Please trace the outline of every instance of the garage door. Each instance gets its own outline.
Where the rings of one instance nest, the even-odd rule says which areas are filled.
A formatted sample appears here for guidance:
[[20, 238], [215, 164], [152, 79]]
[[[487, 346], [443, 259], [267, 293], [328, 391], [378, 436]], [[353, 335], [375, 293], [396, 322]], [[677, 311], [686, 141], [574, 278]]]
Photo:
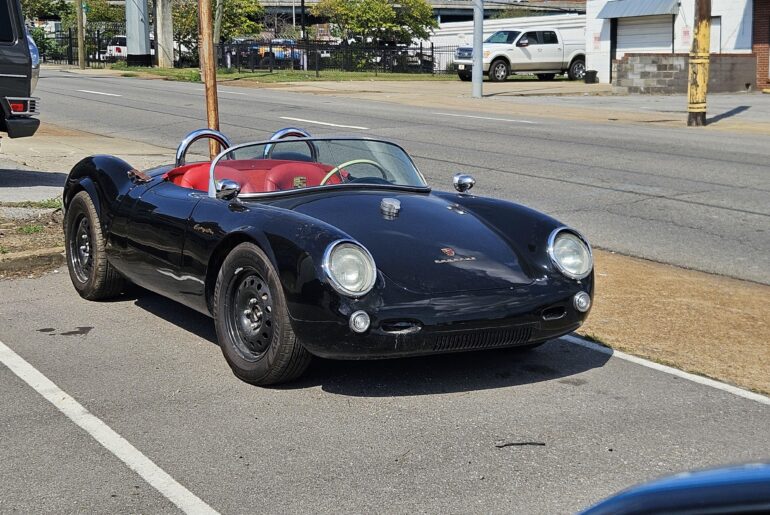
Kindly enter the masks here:
[[672, 53], [673, 21], [673, 17], [669, 15], [650, 16], [619, 18], [617, 29], [617, 59], [621, 58], [626, 53]]

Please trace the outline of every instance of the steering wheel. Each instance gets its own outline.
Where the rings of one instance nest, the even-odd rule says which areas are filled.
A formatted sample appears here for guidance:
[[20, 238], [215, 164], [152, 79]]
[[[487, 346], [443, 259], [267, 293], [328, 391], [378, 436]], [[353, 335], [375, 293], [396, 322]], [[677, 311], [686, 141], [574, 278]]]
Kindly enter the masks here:
[[366, 159], [355, 159], [343, 163], [335, 167], [329, 171], [320, 183], [320, 187], [324, 185], [336, 174], [340, 173], [340, 171], [346, 167], [358, 164], [366, 164], [371, 165], [377, 168], [381, 174], [383, 179], [387, 180], [387, 171], [378, 163], [374, 161]]

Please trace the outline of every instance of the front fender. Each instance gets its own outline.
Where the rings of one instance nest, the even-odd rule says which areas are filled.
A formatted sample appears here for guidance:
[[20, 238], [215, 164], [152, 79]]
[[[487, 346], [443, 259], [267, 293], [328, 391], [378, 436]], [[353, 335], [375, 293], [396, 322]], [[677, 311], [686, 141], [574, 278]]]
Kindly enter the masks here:
[[106, 155], [98, 155], [85, 158], [76, 164], [70, 172], [65, 184], [63, 194], [63, 203], [65, 211], [74, 196], [80, 191], [86, 191], [94, 204], [104, 230], [107, 230], [118, 207], [126, 195], [136, 184], [128, 176], [129, 171], [133, 170], [132, 166], [117, 157]]

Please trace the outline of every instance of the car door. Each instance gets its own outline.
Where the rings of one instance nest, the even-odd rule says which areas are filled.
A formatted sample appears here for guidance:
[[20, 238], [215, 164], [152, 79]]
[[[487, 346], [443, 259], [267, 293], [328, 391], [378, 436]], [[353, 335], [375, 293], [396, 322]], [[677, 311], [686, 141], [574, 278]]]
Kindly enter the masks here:
[[203, 192], [179, 186], [169, 181], [161, 179], [144, 186], [138, 186], [131, 191], [133, 206], [127, 206], [126, 212], [130, 213], [121, 232], [125, 235], [122, 257], [124, 274], [131, 280], [139, 285], [185, 304], [189, 304], [189, 295], [198, 294], [202, 280], [180, 272], [183, 252], [188, 223], [194, 208], [206, 194]]
[[518, 56], [516, 70], [528, 71], [540, 69], [538, 61], [539, 55], [542, 51], [540, 47], [539, 33], [536, 31], [530, 31], [523, 34], [516, 42], [516, 47]]
[[561, 70], [563, 66], [563, 45], [555, 31], [541, 31], [540, 38], [541, 43], [538, 48], [538, 53], [541, 64], [541, 69], [548, 70]]

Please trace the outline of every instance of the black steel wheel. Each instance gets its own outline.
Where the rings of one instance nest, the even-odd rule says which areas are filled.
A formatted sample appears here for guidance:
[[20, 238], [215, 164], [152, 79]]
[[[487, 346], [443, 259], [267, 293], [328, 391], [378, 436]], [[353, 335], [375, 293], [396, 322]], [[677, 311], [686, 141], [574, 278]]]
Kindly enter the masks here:
[[586, 72], [586, 67], [584, 59], [578, 58], [573, 60], [568, 71], [568, 78], [571, 80], [584, 80]]
[[267, 385], [290, 381], [301, 375], [309, 365], [311, 357], [298, 340], [291, 327], [283, 291], [278, 277], [269, 260], [259, 247], [251, 243], [243, 243], [234, 248], [226, 258], [219, 272], [215, 289], [214, 316], [218, 340], [224, 356], [236, 376], [250, 384]]
[[121, 293], [126, 281], [108, 262], [105, 252], [106, 242], [94, 204], [87, 192], [81, 191], [75, 195], [68, 205], [64, 221], [65, 246], [68, 270], [74, 287], [82, 297], [91, 300], [99, 300], [114, 297]]
[[509, 67], [506, 61], [499, 59], [492, 62], [490, 66], [488, 74], [490, 81], [495, 82], [500, 82], [506, 80], [509, 74]]

